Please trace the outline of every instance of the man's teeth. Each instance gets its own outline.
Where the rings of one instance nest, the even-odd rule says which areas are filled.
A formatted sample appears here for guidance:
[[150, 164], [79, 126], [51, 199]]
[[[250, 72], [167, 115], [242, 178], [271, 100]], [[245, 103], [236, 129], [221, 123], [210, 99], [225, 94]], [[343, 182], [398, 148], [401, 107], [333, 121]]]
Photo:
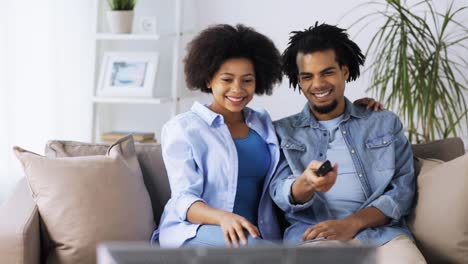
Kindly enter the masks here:
[[239, 102], [243, 100], [245, 98], [241, 97], [228, 97], [228, 99], [232, 101]]
[[321, 93], [315, 93], [314, 95], [319, 98], [329, 95], [331, 92], [331, 90]]

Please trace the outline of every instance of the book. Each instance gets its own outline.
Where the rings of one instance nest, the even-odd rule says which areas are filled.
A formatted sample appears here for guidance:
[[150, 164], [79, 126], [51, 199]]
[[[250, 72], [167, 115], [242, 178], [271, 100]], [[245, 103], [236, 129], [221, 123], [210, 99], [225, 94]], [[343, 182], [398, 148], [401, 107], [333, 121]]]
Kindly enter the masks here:
[[131, 134], [134, 140], [137, 141], [154, 140], [154, 138], [155, 134], [150, 132], [131, 132], [117, 131], [113, 131], [111, 132], [103, 133], [100, 138], [104, 141], [114, 141], [130, 134]]
[[[159, 142], [155, 139], [151, 139], [149, 140], [140, 141], [134, 140], [135, 144], [155, 144]], [[101, 140], [100, 143], [110, 145], [114, 143], [116, 141], [114, 140]]]

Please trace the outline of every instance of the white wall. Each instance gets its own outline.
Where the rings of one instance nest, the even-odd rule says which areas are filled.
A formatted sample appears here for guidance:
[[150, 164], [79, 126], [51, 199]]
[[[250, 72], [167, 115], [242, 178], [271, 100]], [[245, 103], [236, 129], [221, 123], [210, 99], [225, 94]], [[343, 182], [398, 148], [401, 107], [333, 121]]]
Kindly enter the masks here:
[[90, 70], [91, 60], [89, 56], [90, 46], [89, 36], [91, 29], [92, 0], [68, 1], [54, 1], [16, 0], [7, 2], [2, 11], [0, 38], [0, 59], [1, 84], [0, 97], [0, 139], [0, 199], [0, 203], [8, 195], [16, 181], [22, 176], [22, 169], [11, 151], [12, 145], [18, 145], [41, 154], [47, 140], [55, 138], [65, 138], [79, 140], [88, 140], [90, 132]]
[[[8, 75], [6, 63], [7, 51], [6, 52], [7, 41], [6, 37], [0, 37], [0, 186], [5, 185], [5, 180], [7, 173], [7, 165], [6, 160], [8, 159], [9, 153], [7, 148], [8, 142], [8, 137], [6, 123], [7, 115], [7, 89], [6, 80]], [[7, 32], [7, 18], [3, 14], [0, 18], [0, 36], [6, 36]], [[3, 197], [3, 193], [0, 188], [0, 205]]]

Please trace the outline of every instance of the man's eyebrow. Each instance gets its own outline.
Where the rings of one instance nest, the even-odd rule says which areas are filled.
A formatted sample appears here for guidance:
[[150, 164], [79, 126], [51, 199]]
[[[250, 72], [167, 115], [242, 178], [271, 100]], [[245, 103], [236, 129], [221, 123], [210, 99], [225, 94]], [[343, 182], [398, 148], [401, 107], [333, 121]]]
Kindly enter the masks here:
[[[336, 70], [336, 67], [335, 66], [331, 66], [329, 67], [328, 67], [320, 71], [320, 73], [322, 73], [333, 70]], [[307, 72], [306, 72], [300, 72], [299, 75], [302, 76], [309, 76], [314, 74]]]
[[321, 73], [323, 73], [331, 70], [335, 70], [337, 68], [333, 66], [329, 67], [328, 67], [322, 70]]

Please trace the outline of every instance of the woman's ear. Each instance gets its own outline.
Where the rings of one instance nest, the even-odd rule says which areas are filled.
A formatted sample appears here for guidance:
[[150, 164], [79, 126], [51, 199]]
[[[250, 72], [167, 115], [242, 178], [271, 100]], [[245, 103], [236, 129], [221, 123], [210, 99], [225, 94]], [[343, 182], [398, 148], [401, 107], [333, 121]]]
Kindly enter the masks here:
[[207, 81], [206, 84], [207, 89], [211, 89], [211, 82]]

